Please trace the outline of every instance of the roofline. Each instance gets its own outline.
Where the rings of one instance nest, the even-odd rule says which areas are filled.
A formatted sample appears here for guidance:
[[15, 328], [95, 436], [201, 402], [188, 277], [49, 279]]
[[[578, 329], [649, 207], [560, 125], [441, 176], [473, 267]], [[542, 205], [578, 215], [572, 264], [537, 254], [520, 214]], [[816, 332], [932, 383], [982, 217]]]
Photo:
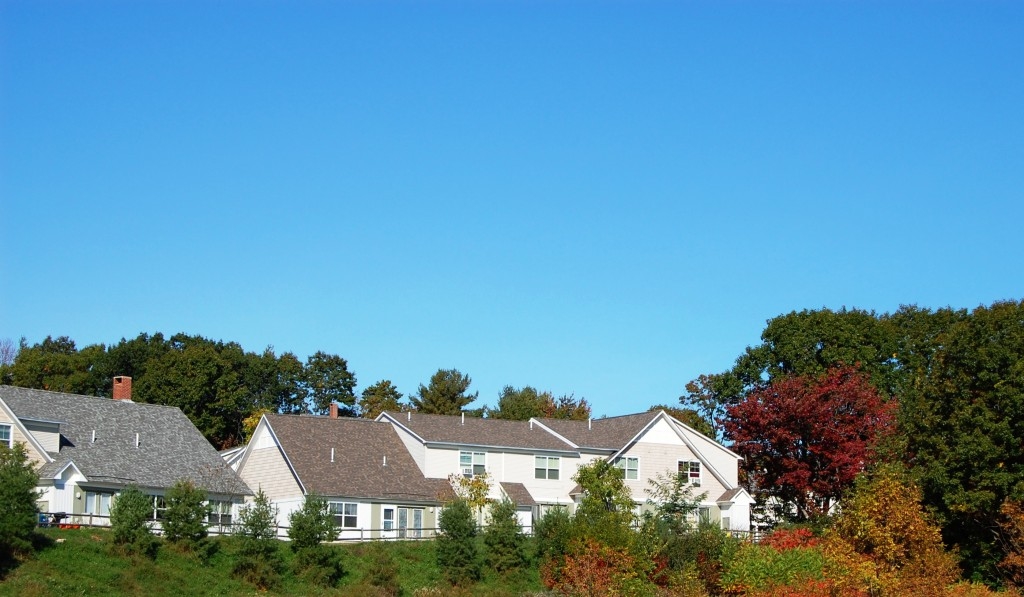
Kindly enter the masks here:
[[62, 421], [29, 417], [18, 417], [21, 419], [27, 421], [46, 423], [54, 424], [58, 425], [66, 423], [66, 421]]
[[538, 419], [534, 417], [531, 417], [530, 421], [538, 425], [542, 429], [546, 431], [558, 439], [564, 442], [570, 446], [574, 449], [578, 451], [580, 447], [565, 437], [556, 432], [547, 426]]
[[[261, 416], [260, 421], [253, 433], [254, 438], [260, 426], [265, 424], [267, 429], [271, 434], [276, 445], [280, 450], [291, 473], [298, 483], [303, 495], [308, 495], [305, 485], [302, 481], [287, 454], [286, 450], [273, 430], [266, 413]], [[251, 452], [253, 442], [251, 440], [246, 446], [244, 455], [238, 459], [239, 464], [236, 473], [241, 478], [240, 469], [244, 468], [244, 466]], [[249, 486], [242, 478], [244, 485]]]
[[412, 436], [426, 447], [427, 442], [426, 440], [404, 425], [393, 417], [386, 411], [384, 411], [378, 415], [378, 417], [373, 421], [379, 421], [383, 418], [386, 418], [391, 424], [400, 428]]
[[701, 437], [706, 439], [716, 447], [739, 460], [743, 460], [743, 457], [723, 445], [715, 439], [708, 436], [702, 433], [673, 417], [669, 414], [665, 413], [672, 421], [693, 433]]
[[[755, 500], [746, 489], [741, 486], [736, 486], [738, 487], [732, 489], [737, 489], [747, 495], [750, 500]], [[732, 504], [736, 500], [717, 500], [716, 503], [719, 504]], [[727, 490], [730, 491], [732, 490]]]
[[664, 411], [658, 411], [645, 426], [620, 448], [612, 453], [609, 457], [611, 460], [620, 455], [629, 447], [636, 443], [638, 439], [646, 433], [659, 418], [661, 415], [665, 415]]
[[432, 448], [450, 447], [459, 448], [463, 447], [470, 448], [492, 449], [508, 453], [526, 453], [547, 452], [568, 455], [579, 455], [578, 450], [568, 449], [536, 448], [517, 446], [510, 446], [483, 444], [477, 444], [458, 442], [453, 442], [425, 441], [424, 446]]
[[[0, 396], [0, 406], [11, 420], [11, 424], [17, 427], [28, 440], [36, 451], [44, 458], [47, 464], [56, 462], [43, 447], [31, 432], [26, 428], [17, 415]], [[13, 441], [13, 434], [11, 440]]]
[[77, 472], [80, 475], [84, 478], [86, 482], [90, 481], [89, 479], [74, 462], [73, 460], [69, 460], [66, 464], [57, 471], [51, 478], [55, 480], [59, 478], [64, 472], [68, 467], [73, 467]]
[[[724, 476], [698, 448], [694, 445], [680, 428], [673, 426], [673, 430], [677, 435], [691, 451], [712, 474], [722, 485], [726, 490], [730, 490], [736, 487], [727, 481]], [[667, 418], [670, 425], [677, 421], [662, 410], [661, 413]]]

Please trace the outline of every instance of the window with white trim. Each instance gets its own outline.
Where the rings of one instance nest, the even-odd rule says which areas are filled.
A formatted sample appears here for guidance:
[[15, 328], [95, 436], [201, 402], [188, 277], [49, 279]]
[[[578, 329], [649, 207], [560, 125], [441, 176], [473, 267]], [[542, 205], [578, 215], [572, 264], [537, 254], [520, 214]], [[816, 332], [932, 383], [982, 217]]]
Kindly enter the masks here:
[[212, 525], [219, 525], [228, 526], [232, 524], [232, 503], [229, 501], [209, 500], [208, 523]]
[[89, 514], [103, 516], [109, 516], [113, 492], [86, 491], [85, 496], [84, 513]]
[[383, 508], [383, 521], [382, 530], [386, 531], [390, 531], [394, 529], [395, 515], [395, 508]]
[[472, 478], [486, 473], [486, 452], [476, 452], [462, 451], [460, 454], [460, 467], [462, 475], [467, 478]]
[[163, 520], [166, 516], [166, 509], [167, 509], [165, 497], [157, 495], [150, 496], [152, 500], [153, 510], [152, 518], [155, 520]]
[[689, 483], [695, 486], [701, 486], [701, 463], [698, 461], [678, 461], [678, 473], [685, 476]]
[[619, 457], [614, 461], [614, 465], [621, 470], [625, 479], [630, 480], [634, 480], [638, 479], [638, 458], [634, 457]]
[[329, 507], [330, 511], [334, 517], [336, 526], [340, 528], [357, 528], [358, 520], [357, 511], [358, 513], [358, 506], [356, 503], [334, 502], [329, 502]]
[[559, 479], [560, 461], [560, 457], [535, 456], [535, 479], [546, 479], [555, 480]]
[[12, 426], [8, 424], [0, 424], [0, 443], [6, 444], [8, 448], [12, 448]]

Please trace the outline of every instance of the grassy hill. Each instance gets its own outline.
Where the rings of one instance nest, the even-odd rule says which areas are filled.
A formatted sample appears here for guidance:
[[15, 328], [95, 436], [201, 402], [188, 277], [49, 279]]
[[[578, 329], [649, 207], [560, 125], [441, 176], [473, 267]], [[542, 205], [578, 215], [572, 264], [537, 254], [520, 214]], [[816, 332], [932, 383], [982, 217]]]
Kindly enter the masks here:
[[[304, 583], [290, 572], [291, 554], [286, 543], [282, 543], [280, 551], [285, 560], [285, 569], [280, 586], [264, 593], [230, 575], [238, 543], [232, 538], [213, 538], [213, 554], [205, 562], [194, 556], [180, 553], [163, 543], [155, 559], [125, 557], [112, 550], [109, 530], [101, 529], [51, 530], [43, 531], [50, 541], [47, 547], [9, 573], [0, 584], [0, 596], [39, 597], [110, 595], [178, 596], [183, 595], [240, 596], [266, 595], [363, 596], [374, 593], [365, 581], [370, 544], [356, 544], [336, 546], [342, 552], [346, 573], [337, 587], [324, 588]], [[383, 545], [394, 557], [398, 565], [398, 578], [404, 596], [455, 595], [489, 595], [494, 597], [541, 593], [542, 589], [536, 570], [529, 570], [512, 579], [503, 579], [489, 573], [479, 584], [461, 591], [446, 586], [437, 567], [433, 541], [418, 542], [390, 542]]]

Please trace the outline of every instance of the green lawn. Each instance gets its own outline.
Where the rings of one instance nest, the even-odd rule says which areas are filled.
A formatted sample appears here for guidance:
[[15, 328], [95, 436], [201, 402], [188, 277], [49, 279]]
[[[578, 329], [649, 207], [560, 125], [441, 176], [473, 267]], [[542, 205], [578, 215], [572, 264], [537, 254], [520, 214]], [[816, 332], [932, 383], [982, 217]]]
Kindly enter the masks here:
[[[280, 585], [274, 590], [261, 593], [253, 587], [230, 577], [237, 543], [233, 538], [214, 538], [214, 554], [205, 563], [193, 556], [182, 554], [162, 543], [155, 560], [117, 555], [111, 548], [109, 531], [104, 529], [48, 530], [42, 531], [52, 542], [35, 556], [12, 571], [0, 584], [0, 596], [43, 597], [110, 595], [144, 595], [148, 596], [213, 595], [221, 596], [288, 595], [356, 596], [366, 594], [366, 585], [361, 585], [368, 562], [369, 544], [349, 544], [336, 547], [342, 551], [346, 574], [337, 587], [328, 589], [305, 584], [290, 573], [291, 554], [286, 542], [281, 544], [281, 552], [285, 559], [285, 571]], [[470, 595], [511, 596], [543, 593], [537, 572], [532, 568], [506, 580], [488, 572], [480, 583], [463, 591], [456, 591], [445, 584], [436, 563], [433, 541], [417, 542], [389, 542], [384, 544], [398, 563], [398, 578], [405, 595]]]

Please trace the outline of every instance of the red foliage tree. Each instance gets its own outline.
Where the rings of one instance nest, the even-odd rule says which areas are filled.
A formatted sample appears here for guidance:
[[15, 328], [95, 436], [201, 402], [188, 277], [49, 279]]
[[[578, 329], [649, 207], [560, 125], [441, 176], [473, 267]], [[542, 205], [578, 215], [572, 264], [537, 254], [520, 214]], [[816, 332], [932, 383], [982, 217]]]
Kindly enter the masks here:
[[832, 368], [819, 377], [802, 376], [781, 378], [751, 392], [743, 401], [728, 408], [725, 428], [727, 436], [734, 441], [733, 450], [745, 458], [743, 464], [755, 491], [773, 498], [784, 515], [795, 520], [802, 520], [828, 511], [870, 459], [872, 445], [893, 423], [896, 403], [884, 401], [867, 376], [850, 367]]

